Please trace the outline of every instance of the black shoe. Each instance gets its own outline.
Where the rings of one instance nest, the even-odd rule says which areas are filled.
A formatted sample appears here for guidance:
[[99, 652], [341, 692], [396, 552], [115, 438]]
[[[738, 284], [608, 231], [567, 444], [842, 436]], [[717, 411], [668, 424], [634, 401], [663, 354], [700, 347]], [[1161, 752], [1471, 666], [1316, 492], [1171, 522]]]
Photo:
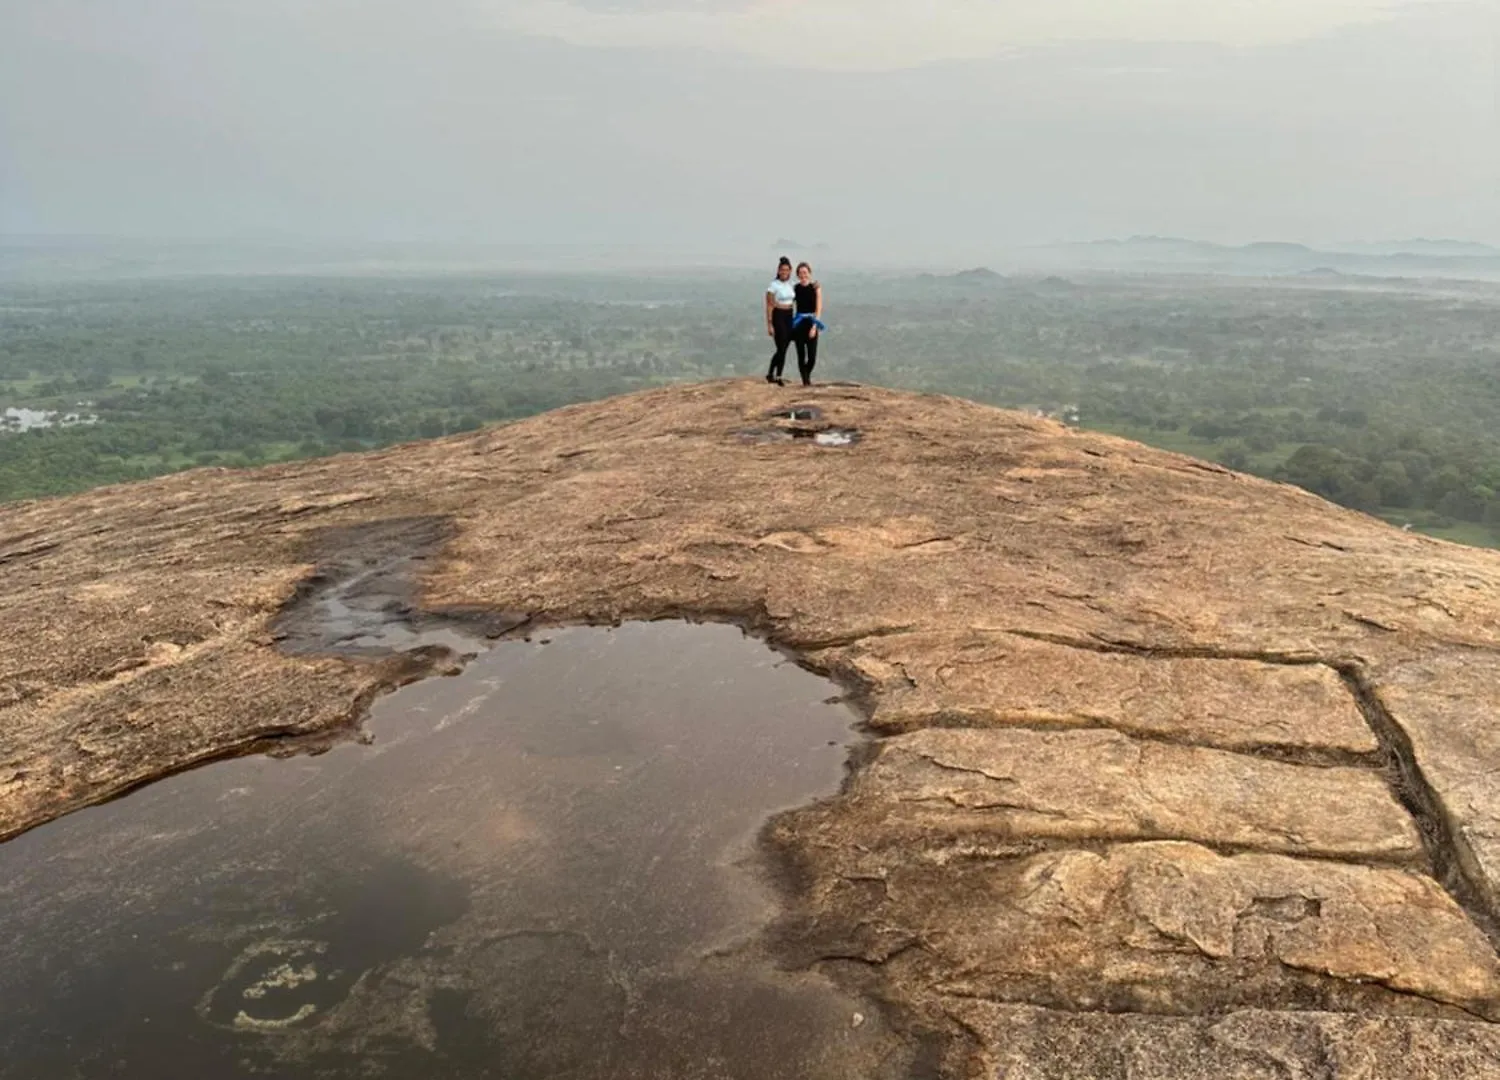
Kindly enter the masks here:
[[769, 384], [773, 384], [777, 381], [774, 375], [768, 373], [764, 380]]

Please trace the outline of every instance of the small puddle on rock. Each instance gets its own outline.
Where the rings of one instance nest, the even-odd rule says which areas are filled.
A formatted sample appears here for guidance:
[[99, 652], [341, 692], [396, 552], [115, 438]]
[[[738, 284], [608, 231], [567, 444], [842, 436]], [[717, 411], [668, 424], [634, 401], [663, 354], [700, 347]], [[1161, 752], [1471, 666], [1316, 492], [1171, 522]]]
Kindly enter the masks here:
[[860, 434], [857, 430], [832, 428], [820, 430], [793, 428], [783, 429], [774, 428], [770, 429], [744, 429], [736, 432], [736, 436], [742, 441], [760, 444], [800, 441], [810, 441], [820, 446], [831, 447], [849, 447], [860, 441]]
[[815, 443], [822, 446], [841, 447], [851, 446], [859, 440], [859, 433], [855, 431], [846, 429], [830, 429], [814, 433], [812, 437]]
[[800, 422], [808, 422], [821, 420], [823, 415], [822, 410], [815, 406], [794, 405], [768, 411], [764, 416], [769, 419], [779, 419]]
[[852, 714], [827, 700], [836, 689], [731, 627], [660, 623], [555, 631], [547, 643], [505, 643], [476, 659], [460, 677], [428, 680], [379, 701], [370, 720], [373, 745], [343, 745], [317, 758], [242, 758], [166, 779], [120, 801], [65, 817], [0, 846], [0, 896], [7, 927], [0, 953], [0, 1076], [131, 1080], [240, 1076], [628, 1080], [632, 1078], [872, 1078], [907, 1075], [909, 1052], [872, 1009], [814, 976], [779, 972], [758, 952], [756, 932], [774, 912], [774, 898], [752, 872], [755, 832], [769, 813], [835, 792], [842, 776]]

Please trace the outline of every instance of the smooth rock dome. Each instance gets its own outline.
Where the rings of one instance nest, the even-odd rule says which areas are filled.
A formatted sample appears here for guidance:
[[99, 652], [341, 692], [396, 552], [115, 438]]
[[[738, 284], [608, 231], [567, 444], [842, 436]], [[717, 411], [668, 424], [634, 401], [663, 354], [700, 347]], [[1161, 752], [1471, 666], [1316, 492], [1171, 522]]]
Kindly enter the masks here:
[[6, 506], [0, 525], [0, 837], [201, 762], [264, 748], [306, 749], [351, 733], [376, 694], [451, 665], [452, 653], [431, 646], [388, 657], [322, 648], [298, 615], [326, 584], [384, 576], [411, 586], [377, 599], [410, 625], [458, 623], [496, 635], [524, 627], [673, 617], [737, 622], [851, 688], [873, 735], [837, 798], [776, 817], [765, 836], [784, 866], [784, 912], [768, 933], [786, 965], [818, 968], [885, 1003], [898, 1026], [936, 1042], [945, 1078], [1496, 1078], [1500, 1065], [1500, 556], [1405, 533], [1302, 492], [1137, 444], [951, 398], [839, 385], [793, 391], [732, 379], [580, 405], [473, 435], [251, 471], [202, 470], [63, 499]]

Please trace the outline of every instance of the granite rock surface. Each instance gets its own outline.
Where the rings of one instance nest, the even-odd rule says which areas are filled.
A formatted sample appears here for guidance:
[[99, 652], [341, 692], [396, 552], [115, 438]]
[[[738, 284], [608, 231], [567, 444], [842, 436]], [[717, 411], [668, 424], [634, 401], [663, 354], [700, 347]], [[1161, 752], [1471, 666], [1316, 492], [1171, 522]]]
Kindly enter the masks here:
[[[502, 635], [547, 625], [666, 618], [734, 621], [845, 685], [866, 716], [871, 737], [840, 797], [777, 817], [765, 837], [786, 872], [783, 914], [767, 932], [787, 965], [825, 972], [881, 1000], [908, 1030], [939, 1040], [944, 1076], [1006, 1079], [1500, 1078], [1500, 556], [1404, 533], [1296, 490], [1113, 438], [953, 399], [834, 384], [799, 391], [728, 380], [582, 405], [473, 435], [245, 472], [202, 470], [64, 499], [7, 505], [0, 521], [0, 838], [206, 760], [255, 751], [297, 752], [352, 735], [375, 695], [453, 665], [448, 648], [377, 648], [383, 623]], [[342, 639], [305, 614], [318, 604], [346, 619]]]

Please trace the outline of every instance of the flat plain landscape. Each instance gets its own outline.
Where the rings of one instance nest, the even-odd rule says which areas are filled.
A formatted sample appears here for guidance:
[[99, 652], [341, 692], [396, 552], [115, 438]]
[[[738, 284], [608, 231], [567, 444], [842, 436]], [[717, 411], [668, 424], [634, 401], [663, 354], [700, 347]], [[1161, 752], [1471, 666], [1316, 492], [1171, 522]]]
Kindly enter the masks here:
[[[0, 501], [60, 494], [202, 466], [239, 467], [367, 449], [510, 421], [568, 404], [655, 386], [762, 372], [769, 350], [759, 313], [763, 274], [715, 270], [702, 273], [301, 277], [265, 274], [113, 281], [0, 283], [0, 412], [27, 419], [0, 426]], [[937, 392], [1037, 412], [1304, 487], [1341, 504], [1438, 537], [1484, 546], [1500, 545], [1500, 285], [1319, 275], [1264, 278], [1111, 274], [1011, 277], [978, 269], [956, 274], [826, 274], [829, 317], [818, 378]]]

